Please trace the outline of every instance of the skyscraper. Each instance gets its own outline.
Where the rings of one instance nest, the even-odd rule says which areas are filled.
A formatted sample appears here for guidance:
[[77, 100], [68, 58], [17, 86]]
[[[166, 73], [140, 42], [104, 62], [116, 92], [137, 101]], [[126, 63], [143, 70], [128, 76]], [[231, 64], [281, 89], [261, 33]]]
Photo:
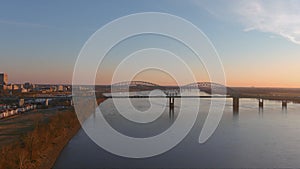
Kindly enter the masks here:
[[6, 73], [0, 73], [0, 85], [7, 85], [8, 83], [8, 77]]

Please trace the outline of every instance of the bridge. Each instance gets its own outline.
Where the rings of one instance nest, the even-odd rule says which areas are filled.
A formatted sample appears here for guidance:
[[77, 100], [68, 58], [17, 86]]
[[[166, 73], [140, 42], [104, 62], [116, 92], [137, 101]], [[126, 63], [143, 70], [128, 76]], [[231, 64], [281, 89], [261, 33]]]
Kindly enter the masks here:
[[[282, 101], [282, 107], [287, 109], [287, 104], [288, 102], [299, 98], [283, 96], [254, 95], [247, 95], [236, 92], [235, 90], [231, 88], [221, 84], [210, 82], [200, 82], [192, 83], [180, 86], [164, 86], [149, 82], [141, 81], [127, 81], [125, 82], [121, 82], [110, 85], [102, 86], [102, 88], [105, 88], [105, 91], [115, 92], [142, 91], [150, 91], [158, 89], [164, 92], [164, 95], [157, 96], [145, 95], [140, 95], [118, 96], [119, 95], [106, 96], [102, 95], [97, 98], [148, 98], [165, 98], [169, 99], [169, 104], [170, 108], [173, 108], [175, 103], [174, 100], [176, 98], [197, 98], [201, 99], [230, 98], [232, 99], [233, 112], [239, 112], [239, 99], [246, 98], [257, 99], [259, 108], [263, 108], [264, 100], [277, 100]], [[100, 91], [88, 90], [77, 92], [81, 94], [76, 96], [68, 95], [53, 95], [49, 94], [45, 95], [35, 95], [19, 96], [1, 97], [0, 100], [11, 99], [17, 99], [21, 100], [32, 99], [45, 99], [47, 104], [49, 99], [66, 99], [72, 102], [72, 98], [77, 97], [91, 97], [95, 92], [97, 93]], [[197, 89], [208, 94], [203, 96], [195, 95], [181, 95], [180, 91], [181, 92], [187, 90]]]
[[207, 82], [200, 82], [192, 83], [181, 86], [164, 86], [149, 82], [143, 81], [127, 81], [123, 82], [120, 82], [110, 85], [112, 92], [118, 92], [127, 91], [125, 92], [132, 91], [145, 91], [150, 90], [159, 89], [163, 91], [168, 95], [168, 91], [179, 92], [182, 90], [199, 89], [204, 92], [211, 94], [212, 91], [214, 91], [214, 94], [224, 94], [229, 93], [233, 94], [235, 92], [230, 88], [225, 86], [217, 83]]
[[[295, 97], [280, 96], [256, 95], [249, 95], [241, 94], [237, 92], [233, 89], [224, 85], [212, 82], [200, 82], [192, 83], [181, 86], [162, 86], [154, 83], [142, 81], [127, 81], [125, 82], [121, 82], [111, 85], [112, 91], [116, 91], [121, 92], [122, 90], [133, 91], [141, 91], [159, 89], [163, 91], [167, 95], [155, 96], [142, 96], [138, 95], [124, 96], [119, 96], [115, 95], [109, 96], [103, 96], [103, 98], [165, 98], [169, 99], [169, 105], [171, 109], [174, 107], [174, 99], [177, 98], [200, 98], [200, 99], [204, 98], [208, 99], [221, 98], [231, 98], [232, 102], [233, 112], [239, 112], [239, 99], [245, 98], [252, 99], [257, 99], [259, 108], [263, 108], [264, 100], [282, 100], [282, 108], [287, 108], [288, 101], [296, 99]], [[188, 90], [192, 89], [197, 89], [210, 95], [199, 96], [191, 95], [185, 96], [180, 94], [181, 91]]]

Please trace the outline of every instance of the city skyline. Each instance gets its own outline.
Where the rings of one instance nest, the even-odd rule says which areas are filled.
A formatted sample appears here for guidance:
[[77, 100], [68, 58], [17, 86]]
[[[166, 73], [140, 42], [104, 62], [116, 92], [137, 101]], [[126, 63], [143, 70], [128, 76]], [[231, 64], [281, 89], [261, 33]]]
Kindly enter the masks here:
[[300, 164], [300, 135], [300, 0], [100, 0], [76, 0], [68, 1], [54, 0], [48, 1], [30, 0], [28, 1], [2, 1], [0, 7], [0, 168], [58, 169], [63, 168], [299, 168]]
[[[37, 1], [21, 2], [17, 5], [11, 2], [4, 2], [0, 8], [0, 35], [2, 39], [0, 47], [1, 71], [9, 74], [9, 83], [22, 83], [27, 82], [43, 84], [72, 84], [73, 67], [80, 50], [88, 38], [97, 30], [106, 24], [120, 17], [139, 12], [147, 12], [152, 11], [168, 13], [181, 17], [191, 22], [203, 31], [215, 46], [223, 63], [227, 86], [256, 87], [276, 87], [299, 88], [300, 84], [300, 71], [298, 67], [300, 60], [299, 56], [300, 50], [300, 14], [299, 9], [300, 3], [296, 1], [277, 1], [269, 4], [265, 1], [223, 1], [214, 2], [213, 1], [163, 1], [159, 2], [137, 1], [118, 1], [100, 2], [92, 5], [88, 3], [75, 1], [71, 4], [67, 2], [59, 2], [59, 6], [54, 3], [45, 4]], [[128, 40], [126, 48], [111, 54], [117, 61], [125, 53], [136, 48], [132, 45], [141, 42], [139, 38]], [[160, 74], [146, 74], [138, 76], [136, 80], [152, 81], [161, 84], [169, 84], [172, 80], [164, 76], [165, 80], [160, 81], [154, 76]], [[195, 65], [191, 65], [195, 72], [198, 81], [209, 81], [204, 68], [199, 68]], [[170, 46], [163, 44], [161, 36], [157, 39], [149, 36], [149, 41], [139, 45], [146, 46], [159, 40], [164, 48], [184, 50], [175, 44]], [[107, 84], [110, 78], [100, 78], [96, 84]], [[109, 67], [103, 72], [112, 73]], [[26, 6], [21, 4], [26, 3]]]

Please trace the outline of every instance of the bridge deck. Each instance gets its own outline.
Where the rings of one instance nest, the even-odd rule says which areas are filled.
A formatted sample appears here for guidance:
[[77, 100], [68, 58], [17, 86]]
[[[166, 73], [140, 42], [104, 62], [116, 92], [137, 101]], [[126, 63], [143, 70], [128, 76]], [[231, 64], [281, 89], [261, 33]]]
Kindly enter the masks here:
[[188, 96], [183, 96], [179, 95], [171, 96], [165, 95], [167, 96], [138, 96], [134, 95], [136, 96], [101, 96], [97, 98], [108, 98], [106, 99], [113, 98], [231, 98], [248, 99], [257, 99], [274, 100], [290, 100], [288, 101], [298, 100], [300, 99], [299, 97], [295, 97], [281, 96], [256, 96], [252, 95], [252, 96], [247, 95], [241, 96], [233, 96], [229, 95], [223, 96], [214, 95], [202, 96], [192, 96], [194, 95]]
[[182, 96], [179, 95], [175, 96], [101, 96], [101, 98], [232, 98], [232, 96]]
[[[114, 98], [230, 98], [249, 99], [256, 99], [275, 100], [284, 100], [295, 101], [300, 100], [300, 97], [284, 96], [272, 96], [264, 95], [266, 96], [254, 95], [250, 95], [252, 96], [246, 95], [240, 95], [236, 96], [226, 95], [227, 96], [222, 95], [218, 96], [219, 95], [210, 95], [198, 96], [192, 95], [184, 96], [178, 95], [172, 96], [168, 95], [154, 96], [146, 96], [135, 95], [131, 96], [97, 96], [97, 98], [107, 98], [105, 99]], [[69, 96], [28, 96], [18, 97], [14, 96], [6, 97], [0, 97], [0, 100], [19, 99], [21, 98], [26, 99], [70, 99], [78, 97], [85, 97], [90, 98], [94, 97], [94, 95], [86, 96], [74, 96], [67, 95]]]

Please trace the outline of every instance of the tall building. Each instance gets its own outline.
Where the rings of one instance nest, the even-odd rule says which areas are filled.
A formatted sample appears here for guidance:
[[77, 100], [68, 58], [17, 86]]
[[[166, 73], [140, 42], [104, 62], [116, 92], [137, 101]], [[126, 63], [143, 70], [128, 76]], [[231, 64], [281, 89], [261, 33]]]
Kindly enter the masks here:
[[0, 85], [7, 85], [8, 83], [8, 77], [6, 73], [0, 73]]
[[0, 73], [0, 90], [5, 90], [6, 86], [8, 83], [8, 77], [6, 73]]

